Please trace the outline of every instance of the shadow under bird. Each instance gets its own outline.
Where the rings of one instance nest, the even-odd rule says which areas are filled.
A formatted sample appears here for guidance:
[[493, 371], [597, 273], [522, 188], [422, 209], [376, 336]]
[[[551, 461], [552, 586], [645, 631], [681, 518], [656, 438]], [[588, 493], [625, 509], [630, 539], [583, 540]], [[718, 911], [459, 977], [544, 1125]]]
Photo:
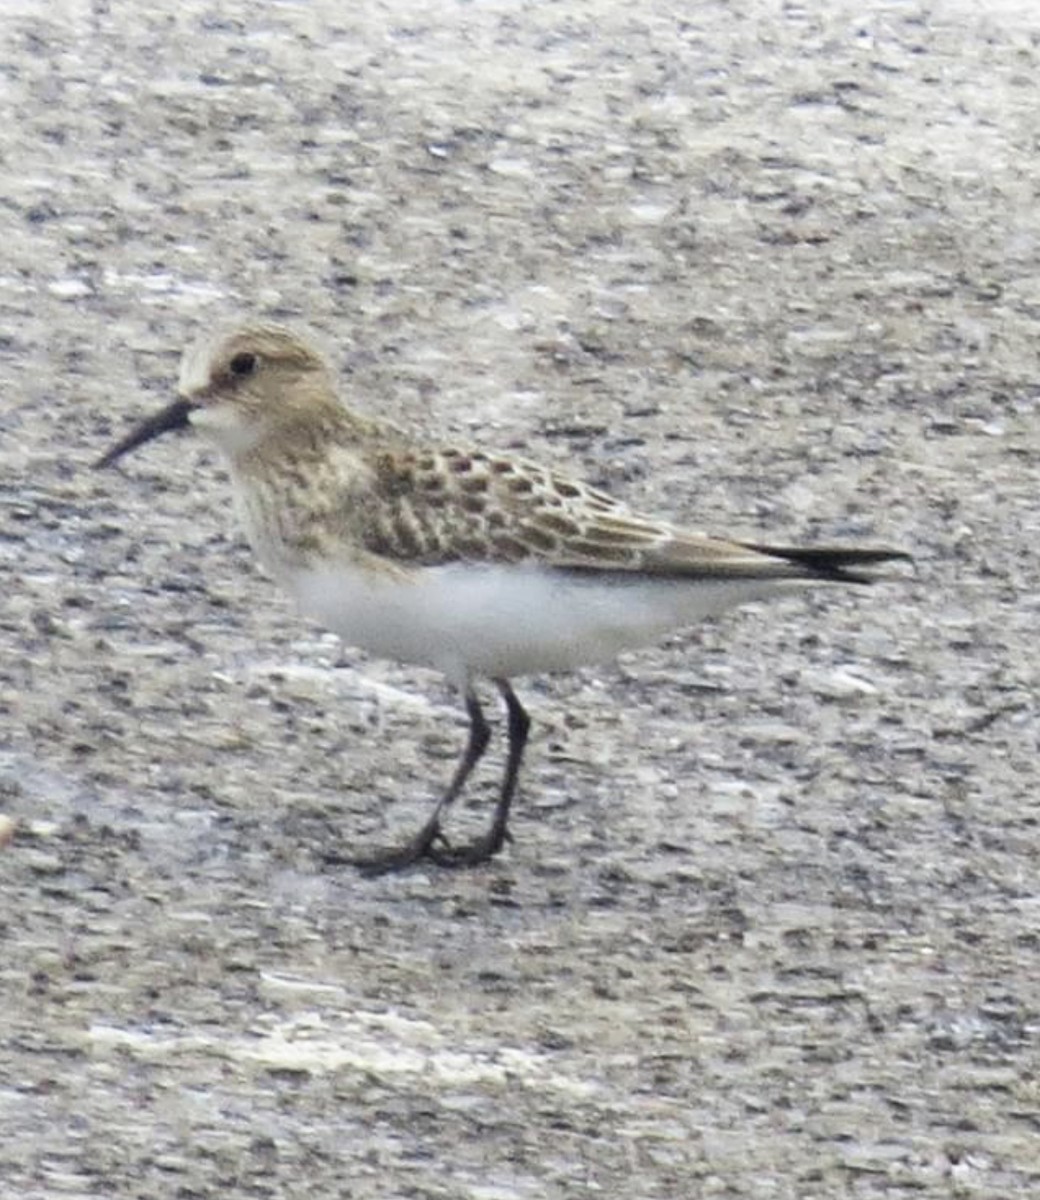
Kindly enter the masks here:
[[[520, 674], [563, 670], [606, 660], [738, 604], [809, 584], [866, 584], [876, 578], [871, 568], [908, 555], [886, 547], [767, 545], [704, 535], [637, 512], [566, 474], [520, 457], [452, 445], [424, 444], [342, 405], [326, 361], [307, 341], [280, 325], [250, 324], [209, 339], [184, 354], [177, 400], [138, 425], [96, 463], [103, 468], [164, 432], [194, 426], [218, 446], [228, 460], [237, 510], [254, 551], [267, 571], [293, 595], [303, 613], [371, 654], [439, 669], [460, 690], [469, 716], [469, 737], [449, 785], [418, 833], [403, 846], [354, 861], [371, 874], [394, 870], [427, 859], [448, 867], [490, 860], [509, 838], [508, 821], [530, 722], [509, 681]], [[491, 734], [473, 683], [483, 677], [495, 682], [507, 712], [508, 751], [497, 803], [487, 832], [470, 843], [452, 845], [442, 831], [442, 819], [485, 751]]]

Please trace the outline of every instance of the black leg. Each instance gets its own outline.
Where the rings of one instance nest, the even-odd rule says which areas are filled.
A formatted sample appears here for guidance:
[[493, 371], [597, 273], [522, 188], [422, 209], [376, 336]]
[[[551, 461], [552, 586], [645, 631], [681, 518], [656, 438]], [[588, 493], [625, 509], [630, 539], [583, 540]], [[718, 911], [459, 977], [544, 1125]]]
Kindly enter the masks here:
[[469, 687], [464, 697], [470, 725], [467, 743], [448, 788], [435, 807], [430, 817], [414, 838], [402, 847], [367, 858], [353, 860], [363, 873], [374, 876], [402, 869], [428, 858], [447, 863], [450, 858], [442, 858], [442, 852], [434, 850], [436, 843], [445, 841], [440, 824], [441, 815], [458, 797], [472, 771], [486, 750], [490, 737], [490, 730], [475, 692]]
[[455, 848], [430, 849], [430, 857], [442, 865], [458, 866], [475, 865], [489, 860], [498, 853], [509, 838], [508, 819], [530, 726], [530, 719], [507, 680], [495, 679], [496, 684], [505, 702], [508, 716], [508, 754], [501, 789], [490, 827], [484, 836], [469, 844]]
[[502, 843], [510, 837], [507, 826], [511, 805], [516, 788], [521, 764], [530, 728], [530, 718], [506, 680], [496, 680], [497, 685], [506, 703], [508, 715], [508, 735], [509, 741], [508, 756], [500, 796], [496, 807], [491, 830], [492, 838], [497, 839], [494, 853], [501, 848]]

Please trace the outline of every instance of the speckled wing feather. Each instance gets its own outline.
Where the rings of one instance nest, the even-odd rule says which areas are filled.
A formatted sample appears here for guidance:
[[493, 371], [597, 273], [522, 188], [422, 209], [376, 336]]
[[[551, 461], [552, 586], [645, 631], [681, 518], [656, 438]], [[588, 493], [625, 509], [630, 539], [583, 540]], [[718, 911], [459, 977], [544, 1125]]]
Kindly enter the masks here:
[[371, 458], [379, 502], [368, 506], [361, 531], [363, 544], [372, 553], [418, 566], [460, 561], [511, 563], [534, 561], [562, 570], [639, 573], [674, 579], [772, 579], [829, 578], [850, 582], [869, 582], [869, 576], [851, 569], [899, 556], [885, 550], [779, 547], [745, 544], [681, 529], [668, 523], [644, 518], [600, 491], [527, 460], [456, 449], [422, 449], [387, 444]]
[[515, 563], [530, 559], [556, 561], [566, 540], [575, 538], [595, 514], [624, 514], [624, 508], [613, 499], [525, 460], [454, 448], [430, 449], [385, 442], [366, 455], [372, 476], [366, 481], [373, 498], [361, 515], [360, 539], [369, 552], [416, 565], [433, 565], [461, 561]]

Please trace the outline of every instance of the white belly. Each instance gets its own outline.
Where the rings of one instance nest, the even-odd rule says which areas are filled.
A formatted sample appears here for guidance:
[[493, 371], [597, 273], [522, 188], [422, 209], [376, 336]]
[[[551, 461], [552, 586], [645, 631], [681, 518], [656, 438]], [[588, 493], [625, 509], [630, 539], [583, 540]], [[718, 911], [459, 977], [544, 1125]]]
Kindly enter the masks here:
[[340, 636], [345, 642], [378, 656], [438, 668], [459, 684], [472, 675], [503, 677], [565, 669], [611, 659], [621, 651], [651, 643], [673, 629], [779, 590], [778, 584], [755, 581], [678, 582], [644, 578], [553, 572], [536, 567], [453, 564], [421, 569], [406, 580], [370, 575], [359, 567], [342, 565], [293, 571], [282, 577], [304, 613]]

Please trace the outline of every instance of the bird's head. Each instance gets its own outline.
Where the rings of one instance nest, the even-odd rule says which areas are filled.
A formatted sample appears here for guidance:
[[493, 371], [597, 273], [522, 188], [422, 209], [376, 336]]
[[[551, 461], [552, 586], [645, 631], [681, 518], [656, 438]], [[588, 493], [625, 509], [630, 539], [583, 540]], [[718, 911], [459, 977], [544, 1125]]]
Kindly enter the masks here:
[[330, 403], [332, 389], [326, 365], [316, 349], [292, 331], [277, 325], [249, 325], [203, 340], [187, 350], [182, 360], [176, 401], [137, 425], [96, 463], [97, 467], [107, 467], [134, 449], [168, 431], [191, 425], [199, 429], [232, 458], [247, 453], [274, 430], [306, 420], [311, 410], [319, 411]]

